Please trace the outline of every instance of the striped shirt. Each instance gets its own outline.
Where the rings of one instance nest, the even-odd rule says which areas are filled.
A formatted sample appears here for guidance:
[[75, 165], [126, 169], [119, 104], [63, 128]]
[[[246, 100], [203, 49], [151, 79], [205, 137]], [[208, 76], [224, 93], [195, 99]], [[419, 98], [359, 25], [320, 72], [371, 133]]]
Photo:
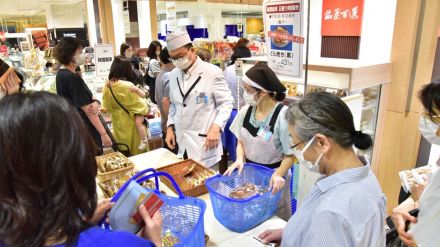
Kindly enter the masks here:
[[363, 167], [348, 169], [329, 176], [324, 176], [319, 179], [312, 188], [308, 196], [301, 207], [289, 220], [283, 232], [282, 242], [281, 246], [310, 247], [341, 247], [345, 246], [356, 247], [368, 247], [385, 246], [385, 232], [384, 225], [386, 214], [386, 199], [375, 176], [370, 170], [369, 165]]

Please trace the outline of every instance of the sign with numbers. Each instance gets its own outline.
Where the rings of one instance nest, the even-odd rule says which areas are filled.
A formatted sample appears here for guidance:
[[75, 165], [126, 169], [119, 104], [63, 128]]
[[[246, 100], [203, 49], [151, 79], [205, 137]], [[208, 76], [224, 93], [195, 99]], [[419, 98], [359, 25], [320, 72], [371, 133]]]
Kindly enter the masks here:
[[323, 0], [322, 10], [321, 31], [321, 36], [361, 36], [362, 19], [363, 11], [363, 5], [364, 0]]
[[265, 2], [263, 7], [267, 49], [268, 53], [268, 65], [274, 72], [283, 75], [290, 76], [294, 78], [301, 78], [303, 73], [302, 54], [302, 49], [304, 41], [303, 34], [303, 11], [302, 0], [293, 0], [289, 1]]
[[108, 76], [109, 74], [111, 65], [113, 61], [114, 56], [113, 49], [113, 45], [111, 44], [97, 44], [94, 49], [95, 55], [95, 65], [96, 75], [99, 76]]

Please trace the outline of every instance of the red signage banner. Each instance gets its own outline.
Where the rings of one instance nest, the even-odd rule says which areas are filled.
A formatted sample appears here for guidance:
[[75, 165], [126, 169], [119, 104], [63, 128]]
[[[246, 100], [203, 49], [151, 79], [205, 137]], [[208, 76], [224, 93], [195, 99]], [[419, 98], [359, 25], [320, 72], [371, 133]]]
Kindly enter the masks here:
[[322, 12], [321, 21], [322, 24], [321, 29], [321, 36], [361, 36], [362, 20], [363, 12], [364, 0], [323, 0]]

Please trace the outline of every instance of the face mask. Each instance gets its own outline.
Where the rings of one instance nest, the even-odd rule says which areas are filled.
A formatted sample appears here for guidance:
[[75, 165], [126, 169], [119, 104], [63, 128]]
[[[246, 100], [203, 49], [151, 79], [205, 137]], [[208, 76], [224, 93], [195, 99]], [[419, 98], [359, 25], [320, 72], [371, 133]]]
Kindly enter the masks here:
[[126, 52], [125, 55], [125, 57], [130, 59], [131, 58], [133, 57], [133, 52]]
[[419, 130], [425, 139], [431, 143], [431, 144], [440, 145], [440, 138], [437, 134], [437, 130], [439, 129], [439, 125], [435, 123], [428, 117], [421, 117], [419, 123]]
[[85, 54], [83, 53], [79, 53], [81, 54], [76, 54], [74, 57], [74, 62], [78, 65], [83, 65], [85, 62]]
[[161, 52], [160, 51], [156, 51], [156, 56], [159, 57]]
[[257, 101], [255, 100], [255, 96], [257, 93], [258, 92], [252, 93], [254, 94], [249, 93], [245, 90], [244, 89], [243, 97], [246, 103], [247, 104], [251, 106], [255, 106], [257, 105]]
[[304, 150], [299, 151], [295, 149], [292, 150], [294, 154], [297, 159], [299, 164], [304, 166], [310, 171], [316, 173], [320, 173], [319, 168], [319, 162], [323, 155], [323, 153], [320, 154], [314, 164], [312, 162], [305, 160], [304, 155], [305, 151], [310, 147], [313, 142], [315, 138], [314, 136], [305, 146], [303, 149]]
[[176, 60], [173, 60], [172, 62], [174, 66], [182, 70], [184, 70], [190, 67], [192, 63], [192, 62], [188, 57], [188, 53], [186, 57], [183, 57]]

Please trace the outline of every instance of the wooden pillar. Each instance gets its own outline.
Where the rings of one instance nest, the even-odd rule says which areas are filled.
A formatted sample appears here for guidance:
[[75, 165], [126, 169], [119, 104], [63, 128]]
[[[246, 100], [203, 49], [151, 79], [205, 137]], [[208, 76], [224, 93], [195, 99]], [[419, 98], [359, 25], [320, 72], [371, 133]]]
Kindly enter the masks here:
[[150, 6], [150, 17], [151, 35], [151, 40], [158, 40], [157, 20], [157, 10], [156, 1], [154, 0], [149, 0]]
[[[100, 19], [100, 30], [102, 39], [102, 43], [110, 43], [115, 44], [115, 38], [113, 21], [111, 1], [109, 0], [98, 0], [99, 13]], [[114, 47], [114, 51], [116, 55], [116, 47]]]
[[398, 174], [399, 170], [410, 169], [415, 167], [420, 141], [420, 134], [418, 130], [418, 124], [420, 116], [420, 105], [417, 95], [422, 85], [428, 83], [431, 78], [437, 39], [437, 32], [440, 25], [440, 0], [397, 0], [397, 6], [391, 56], [392, 64], [392, 76], [391, 83], [384, 86], [383, 91], [382, 104], [384, 108], [380, 116], [383, 120], [383, 125], [379, 127], [377, 135], [380, 140], [380, 150], [376, 157], [378, 166], [374, 169], [388, 200], [388, 213], [397, 205], [400, 186], [400, 180]]

